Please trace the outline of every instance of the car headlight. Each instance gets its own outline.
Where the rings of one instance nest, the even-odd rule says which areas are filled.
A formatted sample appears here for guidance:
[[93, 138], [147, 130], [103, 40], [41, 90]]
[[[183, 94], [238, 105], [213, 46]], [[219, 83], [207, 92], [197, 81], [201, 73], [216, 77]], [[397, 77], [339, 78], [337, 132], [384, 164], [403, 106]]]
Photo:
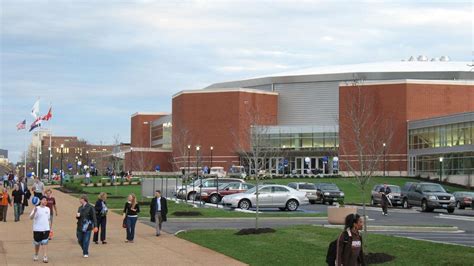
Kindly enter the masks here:
[[393, 196], [389, 194], [388, 197], [390, 199], [394, 198], [393, 197]]
[[455, 197], [453, 196], [451, 196], [450, 199], [450, 201], [455, 201]]
[[346, 195], [342, 192], [340, 192], [340, 196], [344, 196]]
[[437, 199], [436, 196], [432, 195], [430, 197], [429, 195], [429, 200], [436, 200]]
[[325, 196], [329, 196], [331, 194], [329, 192], [325, 192], [324, 194]]

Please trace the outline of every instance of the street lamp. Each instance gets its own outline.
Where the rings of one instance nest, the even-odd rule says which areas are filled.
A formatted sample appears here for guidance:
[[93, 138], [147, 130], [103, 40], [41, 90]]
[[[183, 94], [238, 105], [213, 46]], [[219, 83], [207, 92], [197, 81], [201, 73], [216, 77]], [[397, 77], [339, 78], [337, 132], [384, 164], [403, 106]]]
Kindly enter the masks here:
[[89, 165], [89, 151], [86, 151], [86, 165], [90, 166]]
[[60, 146], [61, 154], [60, 167], [61, 165], [60, 180], [60, 185], [63, 186], [63, 154], [64, 144], [61, 144]]
[[131, 177], [132, 176], [133, 168], [133, 147], [130, 148], [131, 158], [130, 173]]
[[441, 157], [439, 158], [440, 166], [440, 180], [439, 180], [441, 183], [442, 179], [443, 165], [443, 157]]
[[[189, 178], [190, 174], [189, 176], [190, 170], [190, 153], [191, 145], [187, 145], [187, 150], [188, 150], [187, 154], [188, 160], [186, 173]], [[186, 191], [185, 191], [186, 193], [185, 198], [186, 204], [187, 202], [188, 196], [187, 185], [185, 187]], [[194, 180], [192, 180], [193, 184], [194, 187]]]
[[[212, 145], [210, 148], [211, 154], [210, 165], [210, 169], [212, 169], [213, 159], [213, 151], [214, 147]], [[217, 195], [219, 195], [219, 177], [217, 174], [216, 183], [217, 191]], [[216, 201], [216, 207], [218, 207], [218, 201]], [[218, 196], [217, 196], [218, 198], [220, 197]]]
[[51, 147], [52, 146], [48, 147], [49, 154], [48, 169], [48, 180], [51, 180], [51, 174], [52, 170], [51, 172], [52, 162], [52, 151]]
[[40, 151], [39, 154], [39, 161], [38, 159], [39, 165], [38, 176], [41, 180], [42, 171], [41, 168], [42, 170], [42, 151]]
[[[196, 146], [196, 177], [199, 178], [200, 182], [199, 189], [200, 187], [200, 196], [202, 193], [202, 175], [199, 175], [199, 156], [200, 146]], [[196, 196], [195, 192], [194, 191], [193, 203], [194, 205], [194, 201], [196, 197]], [[202, 200], [200, 198], [200, 205], [202, 204]], [[194, 181], [193, 183], [193, 192], [194, 190]]]
[[386, 143], [383, 143], [383, 175], [385, 178], [386, 174]]

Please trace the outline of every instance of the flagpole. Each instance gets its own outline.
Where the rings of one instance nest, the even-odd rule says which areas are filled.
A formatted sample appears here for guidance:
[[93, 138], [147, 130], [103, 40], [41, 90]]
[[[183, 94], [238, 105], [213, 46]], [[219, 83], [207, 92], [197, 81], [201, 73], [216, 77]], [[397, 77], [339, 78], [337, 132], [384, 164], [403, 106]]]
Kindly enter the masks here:
[[[39, 148], [41, 144], [40, 132], [42, 128], [41, 122], [40, 124], [38, 132], [37, 130], [38, 138], [37, 148], [36, 165], [37, 165], [36, 170], [36, 176], [41, 179], [39, 175]], [[38, 116], [40, 116], [39, 107], [39, 96], [38, 99]]]
[[[50, 122], [50, 128], [49, 145], [49, 157], [48, 174], [48, 180], [50, 180], [51, 182], [52, 170], [51, 172], [52, 164], [52, 137], [53, 131], [52, 122]], [[51, 109], [51, 102], [50, 104], [50, 111]], [[49, 114], [49, 111], [48, 112]]]
[[25, 121], [25, 129], [24, 127], [25, 133], [24, 142], [25, 146], [24, 159], [25, 166], [24, 164], [24, 178], [26, 182], [27, 180], [27, 149], [28, 151], [27, 146], [27, 135], [28, 137], [27, 132], [28, 132], [26, 128], [26, 118]]

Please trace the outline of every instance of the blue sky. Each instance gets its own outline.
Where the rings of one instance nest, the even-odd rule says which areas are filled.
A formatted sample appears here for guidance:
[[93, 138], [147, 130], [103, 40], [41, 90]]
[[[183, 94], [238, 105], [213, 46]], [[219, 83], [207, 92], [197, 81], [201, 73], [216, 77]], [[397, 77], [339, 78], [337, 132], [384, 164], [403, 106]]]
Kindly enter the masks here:
[[139, 111], [148, 112], [171, 111], [171, 95], [183, 89], [199, 89], [215, 82], [245, 78], [315, 66], [398, 60], [421, 54], [431, 57], [446, 55], [457, 61], [471, 61], [473, 46], [472, 2], [435, 1], [411, 3], [407, 1], [147, 1], [83, 1], [1, 0], [0, 138], [0, 147], [9, 150], [11, 160], [17, 161], [23, 150], [23, 134], [16, 131], [15, 125], [26, 117], [31, 122], [30, 109], [37, 97], [41, 97], [41, 112], [45, 113], [52, 102], [54, 115], [53, 124], [54, 134], [78, 136], [92, 143], [113, 143], [114, 135], [119, 135], [121, 141], [130, 142], [130, 114]]

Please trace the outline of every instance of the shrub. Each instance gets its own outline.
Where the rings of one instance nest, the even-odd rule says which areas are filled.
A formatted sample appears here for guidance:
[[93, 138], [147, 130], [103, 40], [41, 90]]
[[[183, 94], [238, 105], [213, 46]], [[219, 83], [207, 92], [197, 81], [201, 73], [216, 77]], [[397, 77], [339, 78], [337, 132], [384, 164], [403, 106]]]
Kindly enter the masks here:
[[141, 185], [141, 180], [138, 180], [137, 184], [140, 185]]
[[94, 182], [93, 185], [95, 187], [99, 186], [98, 185], [97, 182]]
[[131, 178], [128, 182], [128, 185], [132, 185], [132, 181]]
[[124, 185], [124, 181], [122, 179], [119, 183], [120, 186], [123, 186]]
[[101, 181], [101, 183], [103, 187], [106, 186], [107, 182], [106, 184], [106, 181]]
[[69, 182], [65, 182], [63, 185], [65, 188], [73, 192], [78, 193], [82, 193], [83, 191], [82, 186], [78, 183]]

